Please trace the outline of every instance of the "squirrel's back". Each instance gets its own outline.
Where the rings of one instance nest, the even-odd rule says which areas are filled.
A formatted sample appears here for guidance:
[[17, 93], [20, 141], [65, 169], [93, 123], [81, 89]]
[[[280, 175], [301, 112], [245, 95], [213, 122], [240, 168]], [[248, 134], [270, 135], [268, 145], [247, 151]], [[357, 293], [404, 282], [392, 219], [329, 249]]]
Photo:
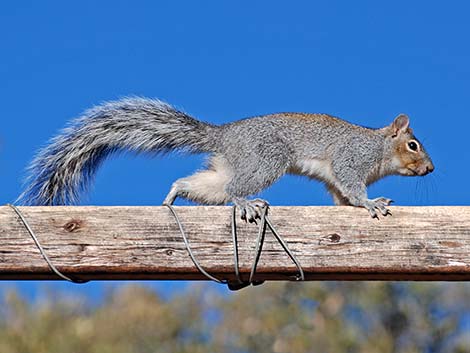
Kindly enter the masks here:
[[336, 149], [352, 141], [366, 144], [370, 148], [380, 151], [384, 139], [380, 129], [375, 129], [353, 124], [345, 120], [326, 114], [296, 113], [286, 112], [253, 117], [232, 122], [221, 126], [221, 132], [222, 140], [218, 146], [223, 148], [223, 153], [233, 150], [235, 145], [237, 151], [244, 146], [251, 148], [255, 146], [271, 149], [288, 149], [293, 158], [327, 158]]

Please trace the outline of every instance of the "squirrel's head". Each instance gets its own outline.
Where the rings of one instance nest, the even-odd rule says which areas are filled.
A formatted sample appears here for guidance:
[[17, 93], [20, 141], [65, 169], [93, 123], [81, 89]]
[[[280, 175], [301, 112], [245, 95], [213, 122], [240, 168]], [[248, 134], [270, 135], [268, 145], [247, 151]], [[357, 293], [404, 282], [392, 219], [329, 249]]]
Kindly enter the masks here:
[[385, 128], [386, 137], [388, 142], [387, 146], [391, 155], [390, 165], [392, 173], [407, 176], [423, 176], [430, 173], [435, 169], [431, 159], [421, 143], [414, 135], [412, 130], [409, 126], [409, 120], [408, 116], [404, 114], [399, 114], [391, 124]]

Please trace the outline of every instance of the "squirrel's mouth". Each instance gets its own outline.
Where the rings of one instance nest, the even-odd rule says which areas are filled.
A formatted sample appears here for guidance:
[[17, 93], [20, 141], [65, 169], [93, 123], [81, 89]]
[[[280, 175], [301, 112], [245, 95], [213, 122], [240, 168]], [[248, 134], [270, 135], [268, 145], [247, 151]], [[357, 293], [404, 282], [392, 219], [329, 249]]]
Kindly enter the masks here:
[[431, 164], [429, 165], [422, 165], [418, 167], [413, 168], [407, 167], [406, 170], [408, 171], [407, 175], [414, 176], [424, 176], [430, 173], [434, 170], [434, 166]]
[[404, 168], [402, 175], [409, 176], [422, 176], [426, 174], [423, 174], [418, 170], [416, 168], [412, 168], [406, 167], [408, 168]]

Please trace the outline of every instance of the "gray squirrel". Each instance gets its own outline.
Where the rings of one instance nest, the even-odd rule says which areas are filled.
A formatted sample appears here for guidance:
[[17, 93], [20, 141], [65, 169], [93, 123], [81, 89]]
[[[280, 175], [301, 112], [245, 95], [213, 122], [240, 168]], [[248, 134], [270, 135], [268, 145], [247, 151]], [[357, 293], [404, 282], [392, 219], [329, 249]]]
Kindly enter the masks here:
[[336, 205], [351, 205], [366, 208], [373, 218], [378, 218], [378, 212], [384, 216], [390, 213], [387, 207], [393, 200], [383, 197], [368, 200], [366, 186], [388, 175], [423, 176], [433, 171], [434, 167], [429, 156], [410, 128], [408, 116], [402, 114], [397, 116], [391, 124], [382, 128], [374, 129], [358, 126], [325, 114], [281, 113], [254, 117], [217, 126], [200, 121], [159, 100], [140, 98], [128, 98], [94, 107], [75, 120], [38, 153], [29, 168], [30, 172], [27, 187], [19, 199], [21, 203], [28, 205], [55, 205], [76, 203], [82, 191], [86, 188], [100, 164], [111, 153], [123, 150], [138, 152], [163, 153], [179, 149], [191, 153], [210, 153], [208, 168], [174, 182], [163, 204], [171, 205], [178, 196], [203, 204], [219, 205], [233, 202], [241, 212], [241, 218], [252, 222], [261, 217], [261, 210], [269, 204], [261, 199], [248, 200], [248, 196], [258, 193], [287, 173], [306, 176], [324, 182]]

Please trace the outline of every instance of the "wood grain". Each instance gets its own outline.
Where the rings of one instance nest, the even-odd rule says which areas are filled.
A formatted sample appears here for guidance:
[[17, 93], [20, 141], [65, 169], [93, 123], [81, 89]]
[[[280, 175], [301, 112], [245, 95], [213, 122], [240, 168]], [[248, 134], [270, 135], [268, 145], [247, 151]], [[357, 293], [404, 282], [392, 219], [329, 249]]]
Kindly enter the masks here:
[[[470, 280], [470, 207], [391, 207], [393, 216], [372, 220], [365, 210], [351, 207], [272, 207], [269, 212], [272, 221], [302, 265], [307, 280]], [[174, 219], [166, 207], [96, 207], [92, 206], [58, 207], [20, 207], [52, 261], [64, 273], [83, 279], [95, 280], [110, 279], [204, 279], [191, 262]], [[218, 207], [190, 206], [175, 207], [187, 233], [194, 253], [204, 268], [210, 273], [221, 278], [234, 279], [233, 258], [230, 225], [231, 207]], [[0, 208], [0, 280], [42, 279], [58, 279], [51, 272], [17, 215], [6, 205]], [[272, 235], [268, 232], [258, 268], [257, 279], [280, 280], [292, 279], [297, 270]], [[257, 226], [238, 220], [240, 271], [247, 277], [254, 255]]]

